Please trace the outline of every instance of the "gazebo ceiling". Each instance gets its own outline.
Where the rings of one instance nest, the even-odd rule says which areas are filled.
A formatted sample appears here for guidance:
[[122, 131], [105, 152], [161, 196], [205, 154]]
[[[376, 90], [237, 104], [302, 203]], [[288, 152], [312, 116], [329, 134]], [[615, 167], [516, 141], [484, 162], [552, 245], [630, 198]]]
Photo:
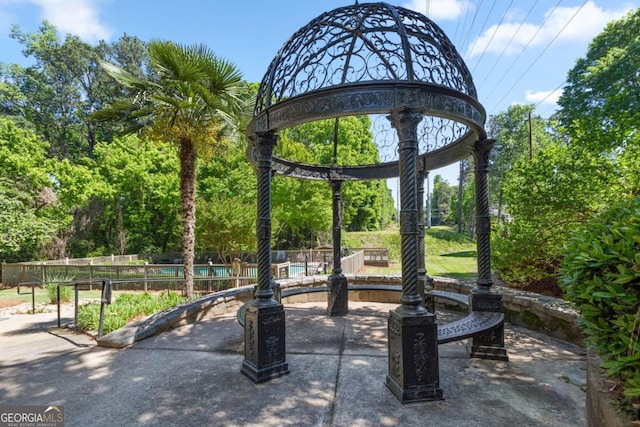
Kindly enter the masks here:
[[[419, 131], [419, 154], [422, 160], [422, 167], [431, 170], [467, 157], [473, 142], [486, 137], [484, 129], [485, 111], [477, 100], [477, 94], [469, 71], [453, 44], [436, 24], [420, 13], [385, 3], [364, 3], [338, 8], [321, 15], [299, 30], [285, 43], [271, 63], [259, 87], [253, 118], [246, 131], [251, 139], [257, 134], [277, 131], [311, 121], [353, 115], [386, 115], [394, 110], [406, 108], [422, 113], [424, 117]], [[274, 157], [274, 170], [288, 175], [311, 179], [364, 179], [393, 177], [398, 175], [394, 141], [380, 141], [374, 136], [379, 147], [386, 146], [392, 155], [383, 155], [382, 164], [370, 165], [311, 165]]]

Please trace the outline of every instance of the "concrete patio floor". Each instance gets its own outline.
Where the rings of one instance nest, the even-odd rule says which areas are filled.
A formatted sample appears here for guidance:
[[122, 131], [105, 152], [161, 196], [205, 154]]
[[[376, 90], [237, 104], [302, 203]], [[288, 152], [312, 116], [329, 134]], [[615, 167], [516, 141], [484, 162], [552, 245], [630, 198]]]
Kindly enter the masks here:
[[[440, 382], [446, 400], [401, 405], [384, 385], [387, 368], [386, 328], [388, 311], [397, 306], [383, 303], [350, 302], [350, 314], [345, 317], [326, 317], [323, 303], [286, 304], [287, 354], [290, 374], [257, 386], [241, 374], [243, 331], [232, 313], [180, 327], [142, 341], [122, 350], [97, 347], [91, 337], [56, 327], [55, 313], [0, 317], [0, 403], [14, 405], [64, 405], [66, 426], [109, 425], [268, 426], [585, 426], [586, 355], [583, 348], [508, 323], [504, 329], [510, 362], [470, 359], [464, 341], [440, 345]], [[453, 312], [439, 312], [439, 322], [446, 323], [461, 315]]]

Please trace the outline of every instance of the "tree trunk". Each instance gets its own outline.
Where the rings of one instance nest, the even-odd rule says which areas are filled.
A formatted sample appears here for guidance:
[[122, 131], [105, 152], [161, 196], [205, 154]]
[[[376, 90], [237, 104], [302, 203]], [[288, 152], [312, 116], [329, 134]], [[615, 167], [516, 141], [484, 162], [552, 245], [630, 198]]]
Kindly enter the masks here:
[[194, 287], [194, 262], [196, 206], [195, 208], [196, 184], [196, 156], [195, 147], [191, 139], [181, 139], [179, 153], [180, 161], [180, 180], [181, 210], [183, 229], [183, 238], [184, 292], [185, 296], [190, 299], [193, 297]]

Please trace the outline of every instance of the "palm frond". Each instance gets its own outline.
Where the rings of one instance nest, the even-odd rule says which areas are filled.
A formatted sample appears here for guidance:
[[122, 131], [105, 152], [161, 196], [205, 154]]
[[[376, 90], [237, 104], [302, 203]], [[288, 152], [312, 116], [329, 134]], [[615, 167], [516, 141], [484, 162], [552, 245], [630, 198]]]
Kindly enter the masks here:
[[128, 100], [117, 100], [109, 106], [100, 110], [93, 112], [90, 116], [91, 119], [102, 122], [120, 120], [131, 115], [133, 111], [137, 110], [139, 106]]
[[105, 61], [99, 60], [99, 64], [105, 71], [109, 75], [122, 85], [126, 87], [135, 89], [140, 90], [144, 90], [148, 85], [147, 81], [141, 79], [135, 76], [124, 69], [118, 66], [111, 63]]
[[154, 67], [159, 72], [161, 80], [170, 81], [196, 81], [202, 78], [202, 71], [194, 58], [192, 53], [189, 52], [188, 47], [183, 46], [170, 41], [151, 40], [148, 47], [149, 56]]
[[233, 132], [246, 120], [247, 112], [251, 110], [246, 84], [242, 83], [242, 74], [234, 64], [218, 57], [206, 46], [202, 44], [184, 46], [173, 42], [155, 39], [149, 42], [147, 47], [154, 73], [151, 78], [139, 78], [112, 64], [101, 63], [106, 72], [121, 84], [134, 90], [135, 94], [133, 98], [116, 102], [105, 110], [95, 114], [95, 119], [103, 121], [118, 120], [128, 128], [137, 130], [144, 126], [158, 126], [157, 130], [167, 137], [169, 133], [176, 132], [173, 140], [178, 141], [180, 132], [191, 133], [190, 126], [195, 133], [203, 136], [210, 135], [210, 131], [199, 131], [206, 128], [213, 129], [225, 128], [224, 133]]
[[94, 112], [89, 116], [91, 120], [99, 122], [106, 122], [117, 123], [121, 129], [115, 133], [121, 136], [136, 133], [147, 125], [153, 120], [154, 110], [151, 106], [145, 106], [129, 100], [118, 100], [109, 106], [100, 110]]

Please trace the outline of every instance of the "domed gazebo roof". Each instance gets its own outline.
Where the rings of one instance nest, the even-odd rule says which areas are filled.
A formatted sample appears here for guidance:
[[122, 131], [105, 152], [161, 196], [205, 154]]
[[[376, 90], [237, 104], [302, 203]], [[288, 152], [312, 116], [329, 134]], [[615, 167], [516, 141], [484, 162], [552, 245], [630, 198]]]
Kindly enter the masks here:
[[[407, 108], [421, 112], [425, 118], [421, 126], [419, 152], [425, 168], [435, 169], [466, 157], [473, 142], [486, 137], [484, 130], [485, 111], [477, 100], [477, 94], [469, 71], [453, 44], [436, 24], [420, 13], [385, 3], [356, 4], [324, 13], [299, 30], [285, 43], [271, 63], [259, 88], [252, 121], [247, 129], [249, 138], [258, 133], [282, 130], [305, 122], [351, 115], [385, 115], [396, 109]], [[364, 179], [397, 176], [397, 160], [388, 157], [383, 159], [384, 165], [341, 165], [339, 179]], [[275, 169], [288, 175], [316, 179], [336, 178], [335, 166], [307, 165], [275, 157]], [[379, 146], [395, 147], [393, 141], [381, 142], [376, 140]]]

